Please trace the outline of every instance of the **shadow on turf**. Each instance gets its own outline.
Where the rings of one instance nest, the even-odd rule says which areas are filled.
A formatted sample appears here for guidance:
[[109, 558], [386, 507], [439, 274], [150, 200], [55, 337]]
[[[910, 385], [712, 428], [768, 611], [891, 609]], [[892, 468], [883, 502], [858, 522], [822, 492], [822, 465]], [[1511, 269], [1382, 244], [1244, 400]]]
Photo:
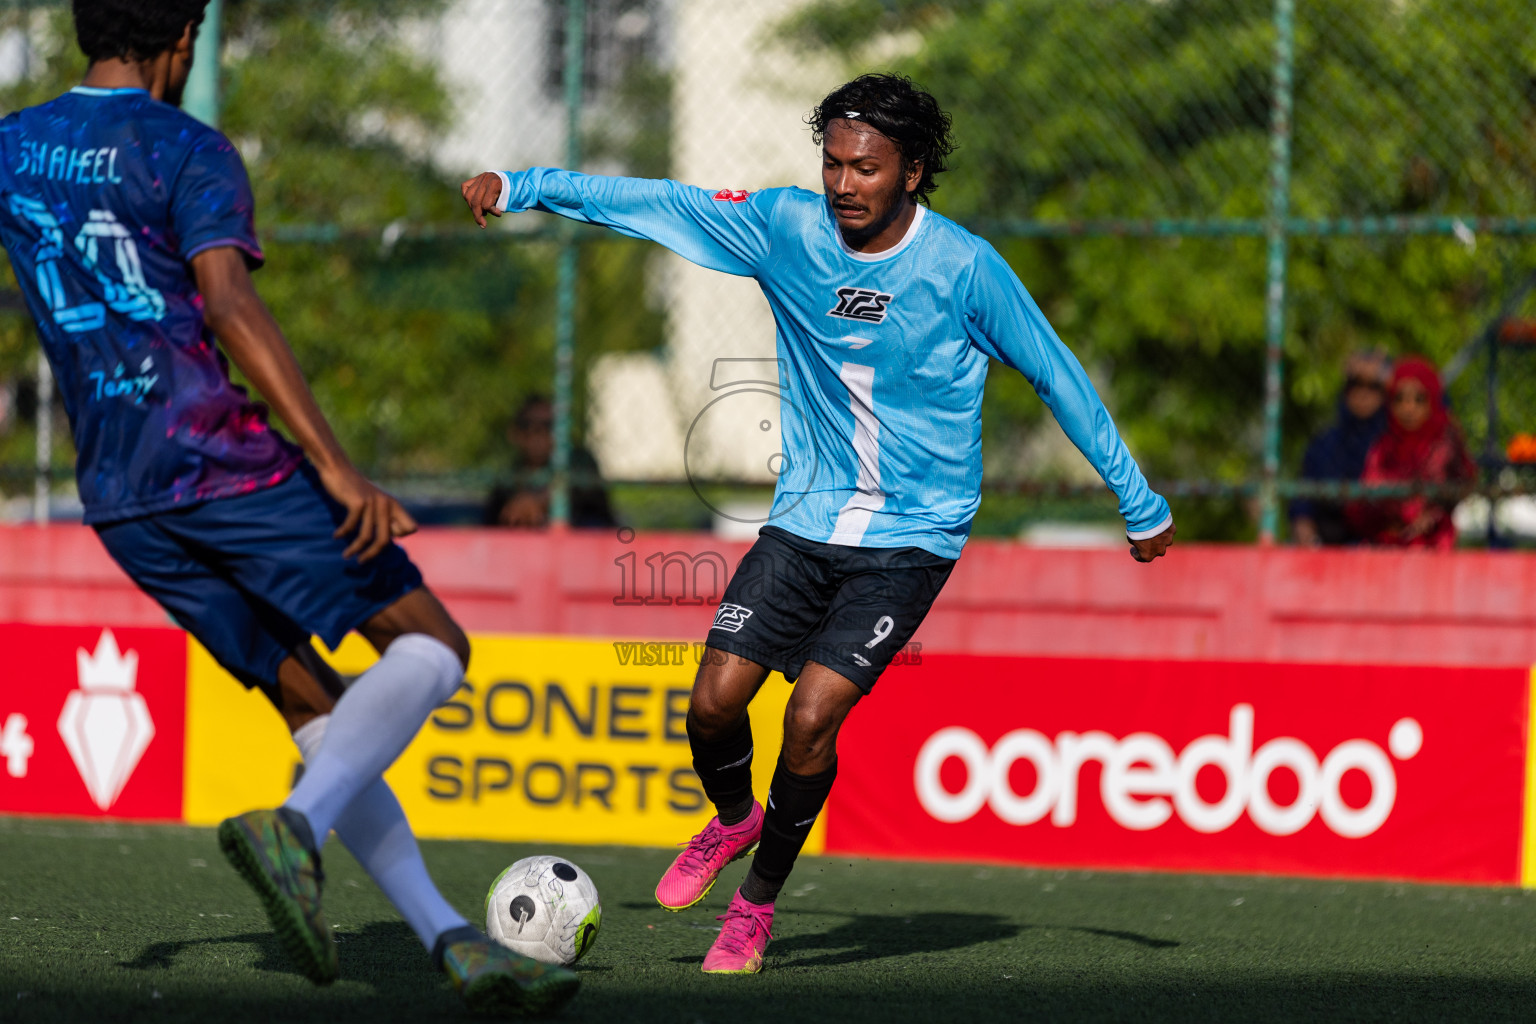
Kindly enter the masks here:
[[[1021, 926], [999, 915], [949, 912], [935, 912], [904, 915], [852, 914], [842, 923], [828, 930], [789, 936], [772, 942], [773, 953], [781, 955], [827, 950], [824, 954], [794, 959], [789, 966], [824, 966], [953, 949], [1010, 938], [1022, 931]], [[776, 915], [779, 921], [797, 912], [783, 907]], [[671, 958], [677, 963], [697, 963], [697, 956]]]
[[[370, 981], [385, 972], [397, 977], [403, 971], [436, 976], [427, 957], [411, 930], [401, 922], [372, 922], [359, 931], [337, 932], [338, 952], [343, 975], [359, 981]], [[260, 932], [229, 935], [219, 935], [187, 940], [162, 940], [148, 944], [132, 961], [119, 961], [117, 966], [133, 970], [151, 971], [172, 969], [180, 955], [190, 950], [236, 943], [250, 945], [256, 953], [255, 970], [301, 976], [282, 951], [274, 932]]]
[[1127, 931], [1078, 926], [1056, 927], [1043, 925], [1039, 926], [1030, 925], [1025, 928], [1039, 928], [1047, 930], [1072, 931], [1125, 941], [1155, 949], [1175, 948], [1181, 945], [1180, 941], [1155, 938]]
[[254, 966], [257, 970], [299, 975], [282, 952], [273, 932], [215, 936], [186, 940], [162, 940], [148, 944], [132, 961], [118, 961], [117, 966], [133, 970], [170, 970], [176, 966], [176, 958], [184, 952], [201, 947], [239, 943], [251, 945], [259, 956]]
[[[791, 935], [773, 944], [775, 954], [794, 957], [786, 966], [804, 967], [825, 966], [954, 949], [1011, 938], [1021, 932], [1019, 925], [999, 915], [951, 912], [921, 912], [908, 915], [880, 915], [854, 914], [848, 920], [826, 931]], [[803, 956], [797, 955], [822, 950], [820, 955]]]
[[[1127, 931], [1081, 926], [1021, 925], [999, 915], [949, 912], [936, 912], [905, 915], [854, 914], [841, 924], [825, 931], [793, 935], [774, 941], [771, 948], [779, 955], [826, 949], [822, 955], [793, 960], [793, 966], [822, 966], [962, 948], [1011, 938], [1026, 930], [1071, 931], [1127, 942], [1153, 949], [1176, 948], [1180, 942]], [[775, 912], [779, 921], [799, 911], [782, 907]], [[625, 903], [627, 909], [654, 909], [650, 903]], [[672, 962], [693, 964], [697, 957], [676, 957]]]

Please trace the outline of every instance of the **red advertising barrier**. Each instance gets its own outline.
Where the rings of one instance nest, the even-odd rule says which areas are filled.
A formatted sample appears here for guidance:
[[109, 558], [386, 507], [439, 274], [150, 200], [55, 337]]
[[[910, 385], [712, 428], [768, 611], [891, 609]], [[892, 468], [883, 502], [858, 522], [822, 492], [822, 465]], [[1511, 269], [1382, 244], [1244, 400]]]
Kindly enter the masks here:
[[[1138, 566], [1122, 549], [1050, 549], [978, 537], [972, 541], [915, 639], [927, 651], [997, 656], [1180, 659], [1499, 667], [1536, 665], [1536, 554], [1526, 552], [1339, 549], [1177, 544], [1169, 558]], [[404, 542], [433, 588], [467, 631], [486, 633], [699, 641], [708, 630], [725, 581], [750, 545], [699, 534], [427, 528]], [[0, 623], [170, 625], [167, 615], [113, 564], [90, 527], [0, 527]]]
[[998, 658], [924, 654], [919, 663], [893, 667], [852, 715], [839, 738], [839, 777], [827, 807], [827, 851], [926, 859], [981, 859], [1038, 865], [1445, 880], [1511, 884], [1520, 881], [1529, 671], [1521, 669], [1429, 668], [1246, 663]]
[[0, 646], [7, 652], [0, 682], [0, 813], [31, 813], [178, 821], [182, 816], [186, 699], [186, 638], [180, 631], [162, 628], [118, 629], [0, 625]]

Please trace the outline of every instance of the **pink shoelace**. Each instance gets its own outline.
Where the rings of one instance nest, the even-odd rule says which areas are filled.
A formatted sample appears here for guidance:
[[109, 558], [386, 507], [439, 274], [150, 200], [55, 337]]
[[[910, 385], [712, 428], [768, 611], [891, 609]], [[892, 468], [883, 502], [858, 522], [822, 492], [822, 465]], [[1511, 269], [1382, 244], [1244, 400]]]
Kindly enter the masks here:
[[679, 869], [691, 874], [701, 874], [705, 868], [707, 860], [715, 855], [726, 838], [726, 834], [722, 826], [718, 825], [718, 819], [714, 819], [698, 834], [690, 840], [680, 845], [686, 848], [678, 864]]
[[735, 955], [747, 956], [757, 951], [756, 934], [760, 930], [765, 941], [772, 938], [770, 929], [773, 909], [773, 904], [759, 905], [753, 904], [738, 897], [732, 901], [726, 913], [717, 916], [716, 920], [724, 922], [717, 947]]
[[[735, 826], [729, 829], [719, 823], [719, 818], [710, 821], [702, 831], [686, 843], [677, 844], [686, 848], [678, 865], [680, 870], [696, 875], [703, 873], [708, 859], [713, 857], [731, 833], [735, 830]], [[745, 827], [745, 820], [740, 826]]]

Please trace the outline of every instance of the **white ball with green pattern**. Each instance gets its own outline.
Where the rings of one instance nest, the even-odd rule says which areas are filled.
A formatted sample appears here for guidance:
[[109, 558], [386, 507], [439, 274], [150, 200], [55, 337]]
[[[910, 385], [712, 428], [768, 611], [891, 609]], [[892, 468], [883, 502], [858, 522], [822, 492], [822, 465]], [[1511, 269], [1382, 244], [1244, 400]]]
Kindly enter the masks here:
[[592, 947], [600, 927], [601, 909], [598, 893], [590, 877], [574, 863], [562, 857], [543, 855], [520, 859], [498, 875], [485, 898], [488, 936], [518, 953], [546, 963], [569, 965], [577, 961]]

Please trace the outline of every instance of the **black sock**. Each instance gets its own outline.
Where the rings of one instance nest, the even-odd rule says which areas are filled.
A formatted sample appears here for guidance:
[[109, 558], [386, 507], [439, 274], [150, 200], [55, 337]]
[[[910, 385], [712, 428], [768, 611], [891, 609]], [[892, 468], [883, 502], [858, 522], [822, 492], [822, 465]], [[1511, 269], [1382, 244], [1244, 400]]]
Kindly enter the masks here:
[[836, 775], [836, 764], [824, 772], [807, 776], [794, 773], [787, 769], [781, 757], [777, 764], [772, 780], [761, 839], [750, 869], [741, 888], [741, 895], [749, 902], [757, 904], [772, 903], [785, 883], [813, 825], [824, 805]]
[[746, 819], [751, 812], [753, 798], [752, 793], [751, 763], [753, 747], [750, 718], [744, 715], [739, 727], [731, 733], [717, 740], [706, 740], [700, 737], [691, 715], [684, 721], [693, 757], [693, 765], [706, 795], [716, 808], [722, 825], [735, 825]]

